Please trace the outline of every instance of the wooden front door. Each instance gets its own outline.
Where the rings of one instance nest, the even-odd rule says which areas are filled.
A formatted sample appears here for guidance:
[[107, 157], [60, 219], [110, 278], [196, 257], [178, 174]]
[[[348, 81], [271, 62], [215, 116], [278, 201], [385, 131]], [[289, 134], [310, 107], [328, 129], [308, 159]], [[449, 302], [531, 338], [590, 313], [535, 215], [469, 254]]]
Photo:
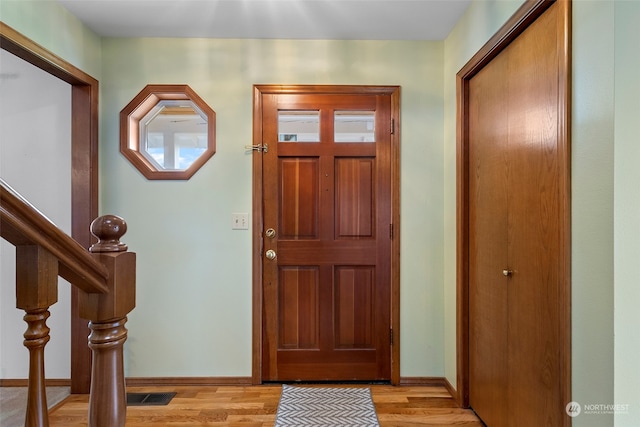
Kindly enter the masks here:
[[390, 91], [354, 92], [344, 88], [338, 93], [306, 91], [270, 94], [261, 97], [262, 221], [262, 246], [261, 255], [263, 314], [261, 377], [263, 381], [310, 381], [391, 380], [392, 211], [392, 104]]
[[565, 411], [569, 378], [566, 352], [568, 348], [567, 248], [568, 224], [567, 193], [568, 163], [565, 132], [562, 49], [565, 45], [562, 31], [565, 15], [558, 1], [548, 8], [505, 48], [467, 80], [467, 127], [465, 132], [468, 158], [468, 300], [469, 404], [488, 427], [504, 427], [516, 425], [564, 425], [570, 419]]

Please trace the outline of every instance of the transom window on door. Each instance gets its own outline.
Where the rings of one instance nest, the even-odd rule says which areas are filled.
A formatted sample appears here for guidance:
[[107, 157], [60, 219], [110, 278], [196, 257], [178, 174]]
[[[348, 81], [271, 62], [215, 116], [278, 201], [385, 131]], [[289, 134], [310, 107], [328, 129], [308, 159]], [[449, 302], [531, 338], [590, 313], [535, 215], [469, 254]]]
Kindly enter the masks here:
[[334, 111], [334, 142], [341, 142], [350, 143], [359, 142], [375, 142], [375, 111]]
[[320, 142], [320, 114], [318, 110], [312, 110], [310, 111], [278, 111], [278, 142]]
[[[334, 143], [358, 143], [375, 142], [375, 111], [344, 110], [346, 111], [334, 111], [333, 125]], [[320, 112], [316, 110], [300, 111], [280, 110], [278, 114], [278, 142], [320, 142]]]

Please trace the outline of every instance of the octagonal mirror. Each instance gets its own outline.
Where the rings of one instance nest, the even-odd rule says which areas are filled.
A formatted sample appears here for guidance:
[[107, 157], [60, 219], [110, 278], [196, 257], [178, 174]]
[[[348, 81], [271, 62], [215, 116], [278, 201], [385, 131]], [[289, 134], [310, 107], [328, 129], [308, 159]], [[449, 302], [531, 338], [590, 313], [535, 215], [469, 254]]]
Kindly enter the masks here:
[[188, 85], [147, 85], [120, 113], [120, 151], [147, 179], [188, 180], [215, 152], [215, 113]]

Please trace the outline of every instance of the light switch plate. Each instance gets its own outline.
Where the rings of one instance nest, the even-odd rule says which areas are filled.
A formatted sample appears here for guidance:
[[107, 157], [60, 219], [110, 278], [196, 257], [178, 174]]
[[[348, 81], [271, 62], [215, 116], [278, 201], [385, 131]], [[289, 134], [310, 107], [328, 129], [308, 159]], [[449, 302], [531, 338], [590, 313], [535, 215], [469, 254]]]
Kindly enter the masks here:
[[232, 229], [247, 229], [249, 228], [248, 219], [248, 213], [233, 213], [232, 216]]

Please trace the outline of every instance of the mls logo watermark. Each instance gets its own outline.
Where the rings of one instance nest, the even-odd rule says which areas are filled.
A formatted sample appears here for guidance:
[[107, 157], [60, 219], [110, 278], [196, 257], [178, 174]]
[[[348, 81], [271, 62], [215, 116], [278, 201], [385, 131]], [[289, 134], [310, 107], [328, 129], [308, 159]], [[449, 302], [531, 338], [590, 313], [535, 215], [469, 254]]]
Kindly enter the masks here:
[[575, 417], [579, 415], [581, 412], [581, 406], [579, 403], [572, 401], [567, 404], [565, 410], [566, 408], [566, 413], [571, 417]]
[[628, 404], [586, 404], [582, 405], [577, 402], [573, 401], [567, 404], [565, 408], [567, 414], [571, 417], [576, 417], [581, 414], [587, 415], [591, 415], [598, 414], [596, 415], [609, 414], [628, 414], [629, 406]]

